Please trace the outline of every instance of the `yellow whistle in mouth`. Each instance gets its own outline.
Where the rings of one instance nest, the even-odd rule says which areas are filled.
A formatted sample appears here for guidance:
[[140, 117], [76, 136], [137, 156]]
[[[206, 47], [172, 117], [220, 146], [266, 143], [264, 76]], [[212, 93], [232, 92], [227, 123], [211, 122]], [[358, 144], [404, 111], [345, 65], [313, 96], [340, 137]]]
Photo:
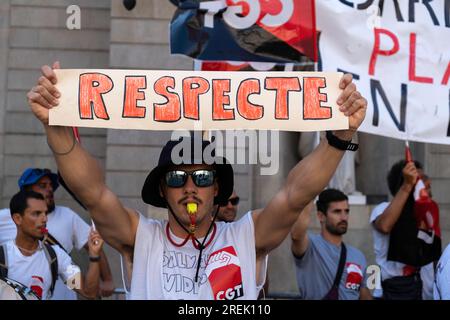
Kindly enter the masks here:
[[188, 214], [192, 215], [197, 213], [197, 204], [195, 203], [188, 203], [187, 206], [187, 210]]

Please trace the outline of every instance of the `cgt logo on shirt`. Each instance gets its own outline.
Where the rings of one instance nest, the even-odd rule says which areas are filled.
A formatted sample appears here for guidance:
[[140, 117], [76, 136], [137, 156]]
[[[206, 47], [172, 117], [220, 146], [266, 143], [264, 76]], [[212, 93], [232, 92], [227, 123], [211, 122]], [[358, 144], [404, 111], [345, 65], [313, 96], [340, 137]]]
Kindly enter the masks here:
[[240, 263], [239, 259], [233, 247], [229, 246], [214, 252], [209, 256], [206, 269], [205, 271], [208, 277], [214, 296], [214, 300], [234, 300], [244, 295], [241, 272]]
[[31, 276], [32, 279], [30, 287], [33, 292], [34, 292], [41, 300], [43, 296], [44, 280], [42, 277], [38, 276]]
[[347, 262], [346, 264], [347, 278], [345, 284], [345, 288], [356, 291], [359, 291], [363, 278], [363, 273], [360, 265], [351, 262]]

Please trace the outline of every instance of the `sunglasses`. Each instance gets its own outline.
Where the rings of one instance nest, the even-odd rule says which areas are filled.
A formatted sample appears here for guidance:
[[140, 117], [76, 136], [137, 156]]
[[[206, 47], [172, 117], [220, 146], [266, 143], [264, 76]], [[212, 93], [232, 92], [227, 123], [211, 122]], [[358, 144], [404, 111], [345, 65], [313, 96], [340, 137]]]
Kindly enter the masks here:
[[234, 206], [238, 205], [240, 200], [240, 198], [239, 197], [236, 197], [228, 199], [228, 202], [232, 204]]
[[165, 177], [165, 182], [168, 187], [177, 188], [184, 186], [190, 175], [194, 183], [198, 187], [208, 187], [213, 185], [216, 171], [212, 170], [206, 170], [202, 169], [200, 170], [196, 170], [191, 172], [187, 172], [182, 170], [175, 170], [166, 172]]

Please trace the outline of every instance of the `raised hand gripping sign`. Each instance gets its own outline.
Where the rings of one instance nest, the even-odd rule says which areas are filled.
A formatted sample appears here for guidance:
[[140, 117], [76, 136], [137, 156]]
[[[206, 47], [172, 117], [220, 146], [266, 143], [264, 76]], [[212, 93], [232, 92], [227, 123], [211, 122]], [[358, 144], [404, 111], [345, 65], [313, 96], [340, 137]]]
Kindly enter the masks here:
[[100, 70], [62, 69], [55, 70], [58, 80], [57, 88], [61, 92], [60, 105], [50, 110], [50, 125], [128, 129], [155, 130], [193, 130], [201, 126], [201, 130], [249, 129], [296, 131], [314, 131], [348, 129], [348, 118], [339, 111], [336, 101], [341, 91], [338, 86], [342, 73], [302, 72], [221, 72], [199, 71], [133, 70]]

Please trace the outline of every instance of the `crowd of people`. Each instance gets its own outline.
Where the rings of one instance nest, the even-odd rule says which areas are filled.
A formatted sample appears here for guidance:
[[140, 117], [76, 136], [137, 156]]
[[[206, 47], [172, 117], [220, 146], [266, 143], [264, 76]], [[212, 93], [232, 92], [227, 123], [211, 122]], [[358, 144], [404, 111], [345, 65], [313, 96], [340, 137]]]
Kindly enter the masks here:
[[[367, 285], [367, 263], [363, 253], [342, 240], [348, 228], [350, 208], [347, 196], [339, 190], [326, 188], [345, 152], [356, 150], [352, 138], [365, 117], [367, 102], [358, 91], [349, 74], [343, 76], [339, 85], [342, 91], [337, 101], [339, 108], [349, 118], [349, 129], [329, 132], [316, 148], [291, 169], [285, 183], [264, 208], [251, 210], [237, 220], [238, 195], [235, 190], [233, 167], [218, 156], [213, 164], [204, 160], [200, 165], [193, 145], [200, 143], [203, 151], [210, 146], [210, 142], [187, 137], [167, 142], [161, 151], [157, 165], [150, 171], [142, 188], [142, 199], [144, 203], [168, 210], [168, 220], [149, 219], [136, 210], [126, 207], [105, 183], [104, 175], [97, 161], [78, 143], [72, 128], [48, 126], [49, 110], [57, 106], [60, 94], [55, 86], [58, 80], [54, 71], [60, 64], [42, 67], [42, 75], [27, 96], [32, 113], [42, 122], [61, 177], [67, 186], [86, 209], [92, 220], [92, 226], [87, 225], [77, 214], [68, 208], [55, 205], [54, 192], [59, 186], [58, 175], [46, 169], [29, 168], [19, 177], [17, 193], [12, 197], [9, 209], [0, 210], [0, 274], [3, 284], [0, 288], [2, 298], [7, 286], [23, 286], [22, 293], [42, 299], [63, 299], [76, 298], [68, 287], [86, 298], [93, 299], [110, 296], [114, 288], [110, 269], [102, 247], [105, 241], [122, 256], [125, 264], [127, 299], [259, 299], [267, 289], [267, 267], [269, 254], [290, 235], [299, 291], [302, 299], [428, 299], [433, 297], [437, 299], [450, 298], [446, 281], [450, 275], [446, 261], [450, 254], [447, 249], [440, 260], [439, 214], [427, 215], [417, 224], [414, 191], [418, 180], [427, 181], [419, 163], [401, 161], [388, 174], [388, 185], [393, 197], [389, 203], [382, 203], [373, 210], [370, 220], [373, 229], [376, 260], [381, 269], [382, 290], [370, 291]], [[89, 258], [87, 270], [83, 275], [69, 255], [74, 248], [87, 250]], [[172, 158], [172, 152], [179, 143], [192, 146], [191, 158], [177, 165]], [[319, 235], [307, 232], [314, 202], [321, 228]], [[429, 180], [427, 190], [431, 198]]]

